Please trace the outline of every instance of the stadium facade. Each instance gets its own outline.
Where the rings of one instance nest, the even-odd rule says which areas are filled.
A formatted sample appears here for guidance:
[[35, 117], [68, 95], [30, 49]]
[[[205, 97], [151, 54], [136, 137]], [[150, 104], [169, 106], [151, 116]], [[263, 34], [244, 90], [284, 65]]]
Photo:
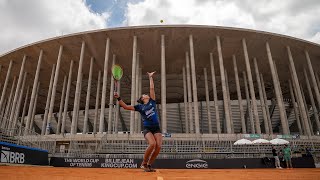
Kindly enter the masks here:
[[[302, 144], [306, 143], [319, 151], [320, 142], [319, 135], [320, 125], [319, 121], [320, 95], [319, 69], [320, 65], [320, 45], [292, 37], [260, 31], [223, 27], [179, 25], [175, 26], [150, 26], [114, 28], [92, 31], [57, 37], [22, 47], [0, 56], [0, 81], [1, 85], [0, 114], [1, 131], [13, 134], [23, 140], [30, 139], [37, 141], [52, 140], [56, 151], [63, 143], [73, 150], [86, 149], [90, 153], [108, 153], [126, 151], [122, 146], [124, 141], [130, 144], [132, 140], [137, 140], [132, 144], [144, 146], [141, 131], [141, 122], [138, 113], [122, 110], [113, 97], [114, 84], [110, 69], [113, 63], [123, 66], [124, 74], [118, 88], [122, 98], [127, 104], [135, 104], [141, 93], [148, 93], [149, 83], [146, 72], [156, 71], [155, 79], [156, 97], [162, 130], [165, 136], [164, 151], [171, 152], [172, 140], [183, 147], [187, 147], [187, 152], [208, 152], [216, 147], [229, 147], [230, 143], [243, 137], [258, 137], [263, 138], [288, 137]], [[198, 147], [199, 138], [210, 143], [201, 150], [197, 148], [192, 150], [193, 144]], [[143, 153], [143, 147], [136, 151], [133, 145], [129, 152]], [[189, 143], [185, 146], [183, 140]]]

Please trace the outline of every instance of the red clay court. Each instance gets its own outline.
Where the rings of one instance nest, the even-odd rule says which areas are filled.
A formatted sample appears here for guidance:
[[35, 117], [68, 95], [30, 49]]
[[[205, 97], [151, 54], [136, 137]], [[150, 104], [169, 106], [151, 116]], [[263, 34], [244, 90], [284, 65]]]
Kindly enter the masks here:
[[149, 179], [160, 180], [165, 180], [200, 179], [204, 179], [208, 180], [213, 179], [225, 180], [244, 179], [264, 180], [271, 179], [288, 179], [292, 180], [294, 179], [299, 180], [303, 179], [318, 180], [320, 179], [320, 169], [315, 168], [311, 169], [269, 169], [221, 169], [195, 170], [191, 169], [187, 170], [175, 169], [160, 169], [154, 173], [147, 173], [143, 172], [139, 169], [113, 169], [91, 168], [68, 168], [46, 167], [35, 167], [13, 166], [2, 166], [0, 169], [0, 179], [13, 180], [23, 179], [26, 180], [39, 180], [43, 179], [48, 180], [50, 179], [55, 180], [61, 179], [80, 180], [98, 179], [109, 180], [145, 180]]

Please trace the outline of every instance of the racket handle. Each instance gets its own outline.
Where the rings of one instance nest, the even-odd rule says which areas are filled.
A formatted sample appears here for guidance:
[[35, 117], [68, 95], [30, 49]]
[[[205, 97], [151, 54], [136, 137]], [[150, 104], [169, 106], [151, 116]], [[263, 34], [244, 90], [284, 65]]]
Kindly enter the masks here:
[[117, 82], [118, 81], [114, 80], [114, 93], [117, 93]]

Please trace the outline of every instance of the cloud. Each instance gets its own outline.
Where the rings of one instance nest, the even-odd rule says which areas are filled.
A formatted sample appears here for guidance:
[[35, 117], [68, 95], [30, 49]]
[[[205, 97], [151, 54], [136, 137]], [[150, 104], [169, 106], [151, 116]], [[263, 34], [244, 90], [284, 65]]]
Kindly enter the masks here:
[[87, 6], [83, 0], [30, 0], [26, 1], [14, 0], [2, 0], [0, 3], [0, 21], [2, 25], [0, 32], [0, 55], [8, 51], [26, 44], [52, 37], [71, 33], [107, 27], [107, 22], [109, 15], [108, 13], [95, 13]]
[[150, 0], [144, 0], [146, 1], [135, 3], [128, 3], [128, 8], [126, 12], [126, 23], [129, 25], [143, 25], [160, 24], [160, 20], [164, 18], [165, 24], [195, 24], [208, 25], [227, 26], [260, 30], [283, 34], [309, 40], [320, 44], [320, 20], [319, 16], [320, 12], [320, 0], [308, 0], [304, 1], [296, 0], [261, 0], [257, 1], [247, 0], [209, 0]]

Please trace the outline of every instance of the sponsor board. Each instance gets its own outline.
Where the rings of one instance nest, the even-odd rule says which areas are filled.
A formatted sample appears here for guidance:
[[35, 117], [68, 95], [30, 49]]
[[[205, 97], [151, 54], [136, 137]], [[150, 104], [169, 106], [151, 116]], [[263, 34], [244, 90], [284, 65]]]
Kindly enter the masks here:
[[[274, 168], [274, 163], [271, 163], [271, 166], [263, 162], [262, 158], [236, 158], [232, 159], [171, 159], [158, 159], [154, 162], [153, 167], [159, 169], [213, 169], [220, 168], [232, 169], [249, 168]], [[52, 157], [50, 163], [51, 166], [60, 167], [72, 167], [95, 168], [139, 168], [140, 164], [142, 163], [142, 159], [111, 158], [70, 158], [56, 157]], [[292, 158], [293, 167], [314, 168], [314, 162], [312, 157], [300, 157], [298, 158]]]
[[300, 139], [300, 134], [295, 134], [291, 135], [277, 135], [277, 138], [286, 139]]
[[0, 153], [1, 151], [0, 159], [0, 163], [21, 164], [42, 165], [48, 165], [48, 152], [46, 151], [41, 150], [18, 145], [4, 142], [0, 142]]
[[199, 159], [192, 159], [194, 160], [190, 160], [186, 162], [186, 168], [200, 169], [204, 169], [208, 168], [208, 163], [206, 161]]
[[3, 163], [8, 163], [23, 164], [25, 161], [24, 157], [25, 157], [24, 153], [15, 152], [3, 150], [1, 150], [1, 160], [0, 162]]
[[259, 134], [243, 134], [243, 137], [246, 138], [261, 138], [261, 135]]
[[93, 167], [98, 168], [96, 167], [105, 168], [138, 168], [138, 164], [142, 162], [140, 160], [121, 158], [57, 158], [53, 157], [51, 160], [50, 164], [54, 166], [63, 167]]

